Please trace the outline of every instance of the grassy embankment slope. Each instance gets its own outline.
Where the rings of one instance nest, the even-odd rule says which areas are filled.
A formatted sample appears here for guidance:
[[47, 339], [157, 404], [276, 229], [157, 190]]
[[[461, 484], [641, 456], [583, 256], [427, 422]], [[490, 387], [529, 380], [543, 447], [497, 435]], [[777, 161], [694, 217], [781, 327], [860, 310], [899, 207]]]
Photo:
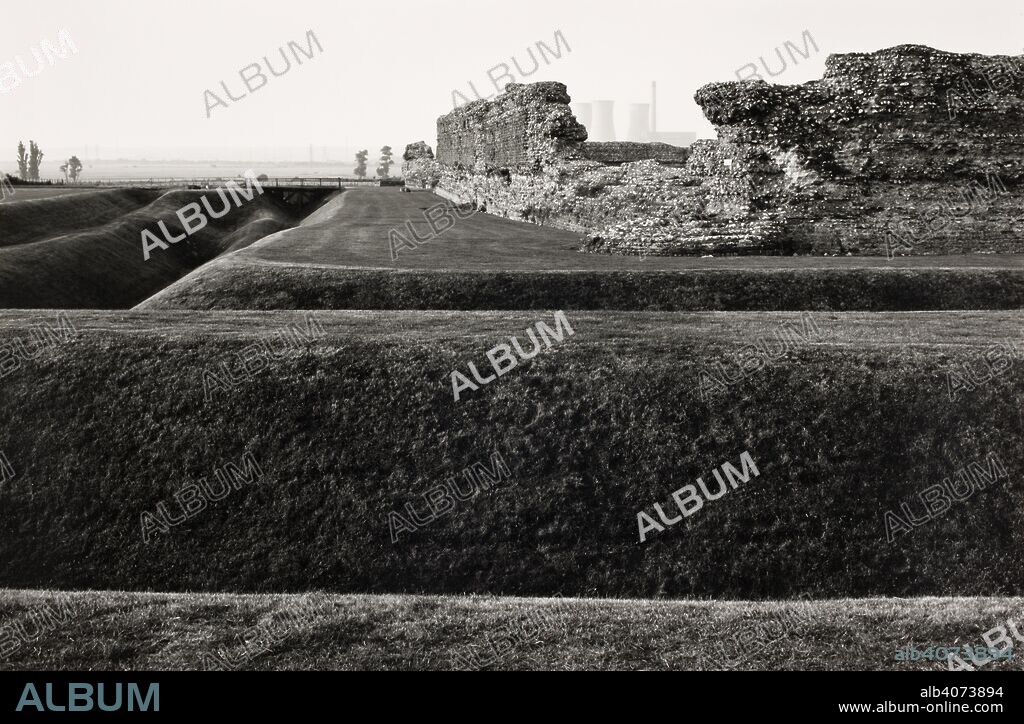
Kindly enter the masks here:
[[4, 247], [46, 240], [60, 235], [97, 227], [113, 221], [130, 212], [139, 210], [157, 200], [163, 192], [147, 189], [83, 190], [73, 193], [32, 198], [19, 186], [14, 195], [10, 196], [0, 210], [0, 247]]
[[[1020, 313], [817, 314], [820, 341], [797, 345], [782, 359], [703, 400], [699, 376], [718, 362], [735, 372], [737, 350], [799, 315], [570, 313], [575, 336], [455, 403], [450, 386], [451, 370], [486, 365], [485, 351], [514, 334], [530, 347], [524, 333], [541, 315], [534, 313], [319, 313], [326, 333], [204, 401], [203, 373], [225, 366], [238, 375], [240, 351], [303, 317], [294, 313], [72, 313], [78, 339], [48, 349], [2, 380], [0, 406], [18, 413], [0, 443], [18, 474], [0, 493], [0, 585], [24, 587], [250, 591], [412, 592], [655, 597], [670, 596], [745, 598], [1021, 594], [1024, 575], [1021, 466], [1024, 360], [951, 401], [946, 376], [968, 361], [979, 375], [991, 345], [1011, 339], [1022, 348]], [[244, 487], [145, 545], [139, 519], [182, 488], [249, 451], [265, 472], [263, 483]], [[918, 493], [993, 451], [1010, 474], [916, 530], [887, 543], [882, 514], [908, 500], [920, 512]], [[418, 531], [391, 542], [387, 514], [409, 503], [424, 517], [423, 492], [500, 450], [513, 476]], [[761, 475], [639, 545], [636, 513], [672, 504], [670, 493], [746, 451], [756, 460]], [[47, 316], [40, 313], [4, 312], [0, 337], [6, 341]]]
[[294, 211], [265, 194], [236, 207], [220, 219], [211, 219], [207, 226], [166, 250], [154, 249], [149, 260], [143, 258], [141, 232], [146, 229], [163, 239], [157, 223], [163, 220], [172, 235], [181, 235], [182, 226], [175, 212], [207, 194], [215, 211], [223, 206], [215, 191], [180, 191], [160, 192], [138, 189], [88, 192], [42, 200], [12, 201], [0, 206], [0, 308], [126, 308], [140, 302], [202, 264], [226, 252], [240, 249], [262, 237], [298, 223]]
[[[352, 189], [328, 204], [299, 227], [206, 266], [143, 303], [140, 308], [227, 309], [437, 309], [712, 310], [839, 310], [1014, 309], [1024, 307], [1024, 260], [1012, 255], [974, 255], [888, 259], [876, 257], [738, 257], [724, 258], [656, 257], [641, 258], [577, 252], [581, 240], [572, 233], [478, 213], [435, 235], [424, 213], [442, 199], [428, 193], [401, 193], [396, 189]], [[389, 241], [394, 230], [412, 239], [411, 227], [418, 239], [429, 239], [412, 250], [401, 248], [393, 261]]]
[[[947, 661], [895, 661], [895, 652], [906, 646], [986, 646], [981, 636], [992, 627], [1021, 618], [1024, 602], [1021, 598], [949, 598], [822, 600], [809, 602], [651, 601], [635, 600], [409, 596], [273, 595], [77, 593], [0, 591], [0, 631], [26, 629], [32, 638], [9, 653], [3, 668], [38, 670], [198, 670], [216, 661], [252, 670], [393, 670], [462, 668], [584, 670], [607, 669], [698, 670], [731, 668], [749, 670], [947, 670]], [[980, 670], [1022, 670], [1024, 658], [985, 663]], [[61, 621], [59, 626], [38, 625], [47, 619]]]

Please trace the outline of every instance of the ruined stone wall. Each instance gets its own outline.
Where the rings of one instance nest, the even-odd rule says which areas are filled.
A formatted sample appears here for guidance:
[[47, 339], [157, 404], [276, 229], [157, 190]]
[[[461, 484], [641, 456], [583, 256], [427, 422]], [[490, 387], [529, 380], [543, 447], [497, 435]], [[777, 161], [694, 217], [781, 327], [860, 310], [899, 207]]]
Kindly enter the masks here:
[[522, 172], [538, 171], [546, 165], [579, 157], [579, 146], [587, 137], [586, 128], [577, 122], [568, 106], [569, 96], [563, 83], [543, 82], [526, 85], [511, 83], [506, 86], [505, 92], [492, 101], [480, 100], [465, 105], [438, 119], [437, 126], [438, 145], [437, 160], [444, 165], [484, 174], [499, 169]]
[[726, 173], [715, 183], [704, 183], [694, 172], [710, 168], [710, 158], [721, 154], [717, 145], [707, 141], [686, 149], [659, 143], [587, 143], [585, 130], [572, 115], [565, 86], [555, 83], [540, 83], [527, 86], [510, 85], [506, 93], [492, 101], [477, 101], [438, 119], [438, 156], [433, 159], [420, 142], [407, 147], [403, 169], [407, 183], [432, 188], [445, 197], [503, 217], [572, 230], [581, 234], [581, 249], [637, 254], [761, 253], [777, 249], [778, 227], [773, 221], [751, 211], [744, 178], [729, 179]]
[[402, 174], [407, 185], [425, 188], [436, 186], [436, 180], [423, 173], [434, 165], [434, 153], [430, 146], [424, 141], [419, 141], [407, 145], [403, 155]]
[[[650, 217], [671, 218], [687, 225], [692, 240], [705, 238], [703, 230], [712, 223], [694, 217], [701, 203], [692, 192], [693, 183], [679, 174], [678, 169], [687, 164], [691, 151], [659, 143], [588, 143], [585, 129], [572, 115], [565, 86], [558, 83], [539, 83], [528, 85], [510, 84], [504, 94], [491, 101], [477, 101], [439, 118], [437, 159], [428, 158], [417, 143], [410, 145], [403, 170], [408, 183], [432, 188], [451, 200], [469, 203], [492, 214], [576, 231], [590, 239], [621, 235], [640, 254], [654, 241], [670, 244], [671, 234], [632, 234], [630, 223], [650, 225]], [[745, 238], [735, 236], [726, 242], [731, 247], [748, 243]]]
[[[785, 249], [797, 252], [875, 254], [958, 253], [968, 251], [1023, 252], [1022, 186], [1024, 177], [1024, 58], [947, 53], [922, 46], [900, 46], [873, 53], [834, 55], [827, 60], [824, 79], [797, 86], [775, 86], [759, 81], [713, 83], [698, 90], [696, 99], [717, 129], [722, 149], [727, 149], [731, 173], [747, 178], [751, 207], [770, 212], [785, 228]], [[725, 170], [707, 167], [705, 176], [712, 184]]]
[[569, 96], [561, 84], [510, 85], [507, 93], [492, 101], [478, 101], [438, 119], [438, 159], [414, 162], [408, 173], [421, 175], [424, 184], [498, 215], [576, 230], [585, 237], [582, 247], [589, 251], [636, 254], [779, 253], [848, 254], [917, 254], [1024, 251], [1024, 57], [945, 53], [922, 46], [900, 46], [880, 51], [830, 56], [823, 79], [796, 86], [778, 86], [759, 81], [711, 83], [694, 96], [718, 131], [717, 141], [699, 141], [687, 149], [655, 148], [655, 144], [591, 144], [568, 108]]
[[689, 157], [689, 149], [658, 142], [649, 143], [627, 142], [587, 142], [582, 145], [581, 151], [584, 158], [607, 165], [618, 165], [648, 160], [653, 160], [663, 165], [680, 166], [685, 165]]

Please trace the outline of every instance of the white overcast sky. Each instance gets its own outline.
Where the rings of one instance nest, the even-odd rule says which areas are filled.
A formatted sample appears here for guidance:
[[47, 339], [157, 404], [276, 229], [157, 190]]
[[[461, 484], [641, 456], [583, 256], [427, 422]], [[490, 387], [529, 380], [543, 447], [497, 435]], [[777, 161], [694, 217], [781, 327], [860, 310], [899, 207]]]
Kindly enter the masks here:
[[[450, 110], [453, 89], [469, 94], [469, 81], [488, 94], [487, 69], [516, 57], [526, 71], [532, 66], [526, 49], [542, 39], [554, 48], [553, 33], [560, 29], [572, 50], [524, 80], [558, 80], [566, 83], [574, 100], [614, 99], [619, 104], [621, 132], [628, 103], [647, 101], [651, 79], [659, 83], [659, 130], [693, 130], [703, 137], [714, 135], [692, 98], [696, 88], [709, 81], [734, 79], [737, 69], [810, 32], [822, 52], [788, 69], [776, 82], [797, 83], [820, 76], [827, 53], [874, 50], [902, 43], [920, 43], [947, 50], [1017, 55], [1024, 46], [1024, 5], [1018, 0], [893, 0], [809, 1], [555, 0], [365, 0], [0, 0], [0, 63], [10, 63], [20, 54], [30, 65], [31, 49], [67, 28], [79, 52], [0, 96], [0, 160], [17, 139], [34, 138], [45, 147], [101, 146], [108, 157], [113, 149], [151, 149], [153, 153], [183, 148], [232, 148], [328, 146], [396, 147], [421, 139], [434, 143], [436, 117]], [[299, 41], [312, 29], [325, 50], [250, 96], [206, 116], [202, 91], [217, 90], [222, 79], [239, 93], [238, 70], [292, 40]]]

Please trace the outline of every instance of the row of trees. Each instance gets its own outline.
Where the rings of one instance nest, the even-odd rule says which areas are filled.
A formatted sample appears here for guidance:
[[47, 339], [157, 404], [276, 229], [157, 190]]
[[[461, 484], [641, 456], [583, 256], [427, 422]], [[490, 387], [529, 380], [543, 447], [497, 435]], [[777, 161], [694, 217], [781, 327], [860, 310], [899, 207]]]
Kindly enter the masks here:
[[[27, 153], [23, 142], [19, 141], [17, 162], [19, 171], [18, 175], [23, 181], [34, 182], [40, 181], [39, 168], [44, 154], [35, 142], [30, 140], [29, 149]], [[84, 166], [77, 156], [72, 156], [59, 168], [66, 180], [73, 182], [77, 181]], [[376, 173], [380, 178], [388, 178], [393, 161], [392, 147], [385, 146], [381, 148], [381, 153]], [[356, 155], [356, 166], [353, 173], [359, 178], [365, 178], [367, 174], [367, 168], [368, 150], [361, 150]]]
[[29, 152], [26, 155], [26, 150], [23, 142], [19, 141], [17, 149], [18, 153], [17, 160], [18, 170], [18, 174], [21, 179], [25, 181], [39, 181], [39, 167], [44, 155], [41, 150], [34, 141], [30, 140]]
[[[377, 176], [384, 178], [390, 177], [390, 168], [393, 163], [392, 148], [388, 146], [381, 147], [381, 154], [376, 172]], [[367, 166], [368, 150], [361, 150], [356, 155], [356, 166], [354, 170], [354, 175], [359, 178], [365, 178], [367, 174]]]
[[[30, 139], [28, 153], [23, 142], [19, 141], [17, 151], [18, 177], [24, 181], [31, 182], [40, 182], [39, 168], [44, 154], [36, 143]], [[66, 181], [77, 181], [83, 168], [83, 163], [74, 155], [59, 167]]]

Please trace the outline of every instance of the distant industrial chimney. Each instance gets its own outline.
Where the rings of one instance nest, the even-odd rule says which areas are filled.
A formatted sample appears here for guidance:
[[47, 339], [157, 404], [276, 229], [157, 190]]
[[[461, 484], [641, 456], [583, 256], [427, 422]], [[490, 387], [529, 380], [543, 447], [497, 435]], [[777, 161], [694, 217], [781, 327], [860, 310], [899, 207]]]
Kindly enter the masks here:
[[630, 112], [629, 116], [630, 120], [627, 137], [627, 141], [638, 142], [646, 142], [650, 140], [650, 129], [649, 125], [650, 117], [650, 105], [645, 103], [630, 104]]
[[579, 122], [590, 131], [592, 127], [593, 117], [593, 108], [591, 103], [572, 103], [571, 105], [574, 115]]
[[650, 124], [646, 140], [650, 142], [657, 142], [680, 147], [687, 147], [696, 141], [696, 132], [658, 131], [657, 118], [657, 86], [656, 81], [651, 81]]
[[652, 134], [657, 133], [657, 90], [656, 81], [652, 81], [651, 86], [650, 122], [650, 130]]
[[609, 100], [593, 101], [593, 131], [590, 137], [590, 140], [602, 142], [616, 140], [614, 124], [614, 101]]

